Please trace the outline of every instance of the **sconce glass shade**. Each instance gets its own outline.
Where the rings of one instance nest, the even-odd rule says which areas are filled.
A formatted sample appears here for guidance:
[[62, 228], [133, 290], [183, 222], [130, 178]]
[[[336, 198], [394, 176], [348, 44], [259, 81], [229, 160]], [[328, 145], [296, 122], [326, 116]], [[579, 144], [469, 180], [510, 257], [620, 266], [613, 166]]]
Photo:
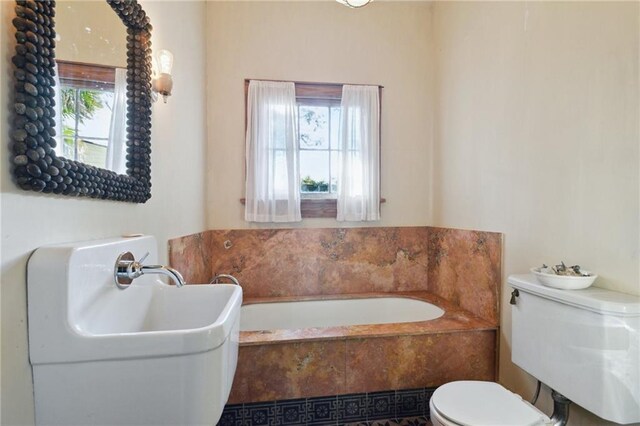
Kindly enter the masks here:
[[374, 0], [336, 0], [337, 2], [342, 4], [351, 8], [359, 8], [365, 6]]
[[158, 56], [159, 69], [158, 72], [162, 74], [171, 74], [174, 58], [172, 53], [169, 50], [163, 49], [159, 51]]
[[165, 49], [161, 49], [153, 59], [153, 76], [152, 87], [155, 92], [162, 95], [164, 103], [166, 103], [168, 98], [171, 94], [173, 83], [171, 73], [173, 65], [173, 54], [169, 51]]

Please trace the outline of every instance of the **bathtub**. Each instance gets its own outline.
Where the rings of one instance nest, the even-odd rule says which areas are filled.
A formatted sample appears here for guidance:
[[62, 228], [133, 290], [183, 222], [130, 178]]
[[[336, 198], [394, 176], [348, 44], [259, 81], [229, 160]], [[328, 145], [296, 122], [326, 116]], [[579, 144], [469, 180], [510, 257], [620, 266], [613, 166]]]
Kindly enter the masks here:
[[230, 404], [265, 402], [381, 391], [433, 387], [455, 380], [496, 380], [497, 326], [433, 294], [422, 291], [312, 296], [248, 297], [241, 309], [239, 360], [229, 400]]
[[400, 297], [371, 297], [367, 298], [333, 300], [307, 300], [249, 304], [242, 307], [241, 312], [240, 331], [317, 328], [417, 322], [434, 320], [442, 316], [445, 311], [439, 307], [425, 301]]

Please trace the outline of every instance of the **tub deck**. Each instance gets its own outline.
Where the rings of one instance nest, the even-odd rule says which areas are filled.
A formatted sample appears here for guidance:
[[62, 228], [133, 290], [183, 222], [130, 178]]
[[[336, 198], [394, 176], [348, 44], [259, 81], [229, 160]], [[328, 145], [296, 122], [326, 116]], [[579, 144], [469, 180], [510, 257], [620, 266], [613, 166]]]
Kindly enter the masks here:
[[330, 300], [385, 297], [405, 297], [428, 302], [441, 308], [445, 311], [444, 315], [436, 319], [418, 322], [345, 326], [333, 327], [322, 327], [298, 329], [284, 329], [240, 332], [240, 346], [264, 345], [282, 343], [293, 343], [320, 340], [324, 341], [363, 338], [371, 338], [397, 336], [405, 336], [466, 331], [497, 330], [497, 327], [442, 298], [425, 291], [413, 291], [409, 292], [379, 293], [368, 293], [310, 296], [246, 298], [242, 305], [261, 303], [312, 300]]

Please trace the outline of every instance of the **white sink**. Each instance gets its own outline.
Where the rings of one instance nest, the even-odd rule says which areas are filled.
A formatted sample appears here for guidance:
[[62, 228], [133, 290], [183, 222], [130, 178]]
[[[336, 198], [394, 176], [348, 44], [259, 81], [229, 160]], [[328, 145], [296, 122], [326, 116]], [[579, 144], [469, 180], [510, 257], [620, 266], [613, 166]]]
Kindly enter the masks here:
[[165, 284], [158, 276], [144, 274], [123, 290], [116, 287], [113, 276], [114, 264], [119, 253], [130, 251], [138, 258], [149, 252], [148, 263], [156, 263], [157, 247], [154, 237], [139, 237], [50, 246], [37, 249], [28, 264], [28, 296], [30, 359], [33, 366], [37, 424], [128, 425], [165, 425], [216, 424], [229, 395], [237, 360], [240, 306], [242, 302], [242, 289], [234, 285], [187, 285], [179, 288]]

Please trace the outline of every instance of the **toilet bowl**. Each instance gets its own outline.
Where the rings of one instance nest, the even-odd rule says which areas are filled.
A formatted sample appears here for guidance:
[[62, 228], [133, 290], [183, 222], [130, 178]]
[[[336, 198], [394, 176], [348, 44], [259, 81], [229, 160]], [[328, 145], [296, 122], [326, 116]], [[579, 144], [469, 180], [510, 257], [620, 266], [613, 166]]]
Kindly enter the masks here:
[[509, 391], [497, 383], [478, 381], [459, 381], [448, 383], [438, 388], [430, 399], [430, 411], [431, 421], [434, 426], [535, 426], [552, 425], [550, 418], [517, 395]]

